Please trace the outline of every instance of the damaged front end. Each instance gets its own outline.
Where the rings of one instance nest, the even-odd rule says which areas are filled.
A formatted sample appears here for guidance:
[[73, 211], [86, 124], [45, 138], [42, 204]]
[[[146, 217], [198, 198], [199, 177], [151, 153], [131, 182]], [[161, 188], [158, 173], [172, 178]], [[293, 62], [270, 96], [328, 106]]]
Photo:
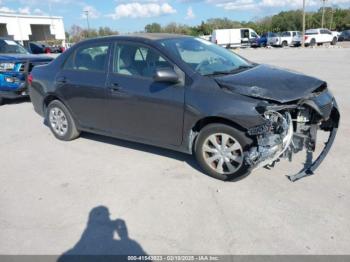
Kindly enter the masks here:
[[[292, 155], [306, 149], [307, 155], [304, 167], [301, 171], [294, 175], [286, 176], [293, 182], [303, 177], [312, 175], [316, 169], [321, 163], [328, 153], [334, 141], [337, 131], [340, 117], [337, 105], [332, 94], [328, 91], [327, 87], [323, 86], [313, 92], [307, 97], [294, 102], [285, 103], [285, 104], [263, 101], [258, 105], [256, 109], [265, 119], [265, 124], [251, 128], [247, 132], [248, 136], [252, 138], [255, 143], [245, 155], [246, 163], [253, 169], [260, 167], [272, 167], [282, 158], [287, 158], [292, 162]], [[316, 141], [318, 130], [328, 132], [328, 138], [323, 149], [318, 157], [313, 162], [313, 154], [316, 148]]]

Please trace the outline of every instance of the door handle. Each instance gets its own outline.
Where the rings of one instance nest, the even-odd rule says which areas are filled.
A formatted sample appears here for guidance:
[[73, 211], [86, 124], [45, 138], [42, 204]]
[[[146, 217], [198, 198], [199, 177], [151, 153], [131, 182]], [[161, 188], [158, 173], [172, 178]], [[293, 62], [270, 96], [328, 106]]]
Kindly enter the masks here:
[[118, 83], [112, 83], [109, 88], [111, 88], [109, 89], [113, 92], [121, 92], [122, 90]]
[[63, 84], [67, 83], [67, 79], [64, 75], [63, 77], [60, 77], [56, 79], [56, 82], [59, 83]]

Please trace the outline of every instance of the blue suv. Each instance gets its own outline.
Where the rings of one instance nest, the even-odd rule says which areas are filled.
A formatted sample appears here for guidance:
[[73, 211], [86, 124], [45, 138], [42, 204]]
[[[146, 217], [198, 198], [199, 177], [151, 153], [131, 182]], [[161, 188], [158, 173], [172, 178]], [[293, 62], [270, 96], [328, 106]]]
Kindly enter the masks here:
[[12, 99], [20, 97], [27, 96], [27, 90], [26, 77], [33, 67], [37, 65], [46, 64], [54, 59], [50, 57], [30, 54], [26, 49], [12, 40], [0, 38], [0, 105], [2, 104], [4, 99]]

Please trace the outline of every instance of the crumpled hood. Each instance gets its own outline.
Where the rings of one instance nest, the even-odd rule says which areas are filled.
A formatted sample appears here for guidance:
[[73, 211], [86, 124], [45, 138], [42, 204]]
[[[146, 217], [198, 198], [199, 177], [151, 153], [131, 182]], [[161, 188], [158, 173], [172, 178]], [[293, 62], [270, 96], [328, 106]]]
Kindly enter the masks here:
[[49, 62], [53, 60], [51, 57], [43, 55], [24, 54], [0, 54], [0, 62], [24, 62], [28, 60], [32, 62]]
[[313, 77], [311, 77], [298, 73], [266, 65], [258, 65], [253, 68], [247, 70], [236, 74], [215, 77], [215, 79], [220, 86], [237, 93], [243, 95], [258, 98], [266, 99], [282, 103], [290, 102], [296, 100], [298, 100], [309, 95], [313, 91], [325, 83], [325, 82]]

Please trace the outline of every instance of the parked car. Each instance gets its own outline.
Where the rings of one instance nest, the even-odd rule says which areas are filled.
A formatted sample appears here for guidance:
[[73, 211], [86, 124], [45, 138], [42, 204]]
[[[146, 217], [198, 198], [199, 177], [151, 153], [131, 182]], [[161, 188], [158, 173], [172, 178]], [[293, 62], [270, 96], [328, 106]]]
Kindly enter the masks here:
[[32, 69], [35, 66], [41, 64], [45, 64], [51, 61], [53, 59], [49, 57], [40, 56], [36, 56], [29, 54], [27, 50], [23, 47], [14, 41], [9, 39], [0, 38], [0, 105], [3, 103], [4, 99], [11, 99], [29, 95], [27, 93], [26, 76]]
[[344, 30], [346, 31], [342, 31], [338, 39], [338, 41], [350, 41], [350, 30]]
[[311, 153], [315, 148], [316, 131], [320, 129], [330, 134], [329, 141], [322, 152], [322, 156], [290, 180], [295, 180], [313, 172], [328, 152], [334, 139], [339, 121], [339, 114], [336, 103], [325, 82], [315, 78], [265, 65], [256, 64], [248, 61], [232, 52], [200, 38], [167, 34], [138, 34], [125, 36], [113, 36], [82, 41], [71, 48], [47, 65], [35, 67], [31, 74], [30, 96], [36, 112], [43, 116], [55, 137], [65, 141], [77, 138], [81, 131], [91, 132], [171, 149], [195, 155], [198, 162], [203, 171], [213, 177], [224, 180], [234, 179], [248, 174], [252, 169], [262, 166], [271, 165], [280, 158], [284, 156], [288, 157], [306, 147]]
[[290, 46], [298, 46], [301, 44], [302, 36], [301, 32], [299, 31], [285, 31], [280, 34], [279, 45], [283, 47]]
[[266, 47], [267, 45], [267, 34], [263, 34], [263, 35], [256, 38], [252, 38], [250, 41], [250, 43], [251, 47], [255, 47], [253, 48], [260, 47]]
[[279, 33], [272, 32], [268, 32], [267, 35], [267, 45], [275, 46], [277, 42], [278, 43], [279, 41]]
[[305, 45], [310, 46], [321, 45], [325, 43], [330, 43], [331, 45], [335, 45], [337, 42], [337, 38], [330, 30], [321, 28], [317, 28], [319, 29], [312, 29], [306, 30], [304, 38], [305, 40]]
[[47, 45], [47, 44], [36, 42], [29, 42], [28, 45], [28, 49], [31, 53], [36, 54], [41, 54], [56, 53], [60, 53], [61, 51], [61, 49], [57, 47]]
[[297, 31], [283, 31], [285, 32], [277, 33], [271, 33], [269, 41], [269, 44], [273, 46], [279, 46], [283, 47], [292, 46], [299, 46], [301, 43], [302, 37], [301, 32]]
[[229, 48], [232, 47], [238, 47], [247, 46], [251, 43], [253, 39], [255, 39], [259, 37], [257, 33], [253, 30], [249, 28], [239, 28], [237, 29], [218, 29], [213, 31], [211, 39], [212, 42], [223, 47]]

